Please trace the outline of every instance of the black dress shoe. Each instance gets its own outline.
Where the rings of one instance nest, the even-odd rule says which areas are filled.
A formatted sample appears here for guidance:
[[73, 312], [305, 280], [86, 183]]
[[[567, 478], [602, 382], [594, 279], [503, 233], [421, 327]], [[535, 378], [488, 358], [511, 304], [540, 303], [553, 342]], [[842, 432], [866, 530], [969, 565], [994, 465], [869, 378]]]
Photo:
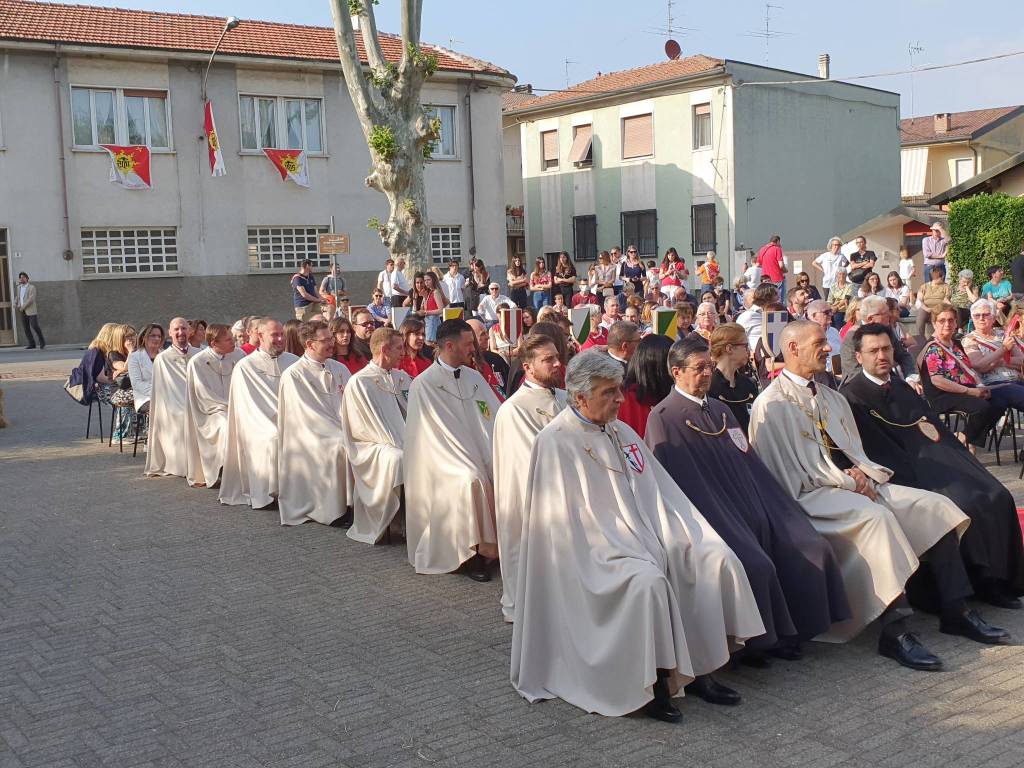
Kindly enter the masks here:
[[36, 349], [36, 346], [34, 345], [28, 345], [30, 346], [25, 346], [24, 349], [28, 350], [32, 349]]
[[469, 578], [477, 582], [483, 583], [491, 581], [491, 577], [488, 566], [487, 560], [479, 554], [476, 554], [464, 564], [464, 571]]
[[980, 643], [989, 644], [1003, 644], [1009, 642], [1010, 634], [1004, 629], [989, 625], [975, 610], [971, 609], [954, 618], [944, 618], [940, 620], [940, 631], [946, 634], [962, 636]]
[[653, 687], [654, 698], [644, 706], [643, 711], [647, 716], [660, 721], [670, 723], [679, 723], [682, 718], [681, 712], [673, 705], [668, 683], [669, 672], [660, 668], [657, 672], [658, 677]]
[[344, 529], [350, 528], [353, 523], [353, 511], [351, 507], [347, 507], [345, 512], [341, 517], [337, 518], [330, 523], [330, 527], [336, 527]]
[[801, 649], [799, 643], [785, 643], [770, 650], [769, 654], [774, 657], [787, 661], [798, 661], [803, 658]]
[[879, 654], [888, 657], [909, 668], [921, 671], [940, 671], [943, 666], [942, 661], [924, 646], [916, 634], [909, 632], [905, 632], [893, 637], [882, 634], [879, 639], [878, 650]]
[[765, 653], [758, 651], [752, 651], [748, 650], [743, 652], [738, 659], [743, 665], [758, 669], [764, 669], [772, 667], [771, 659]]
[[710, 675], [702, 675], [696, 677], [693, 682], [685, 686], [685, 691], [701, 698], [711, 704], [730, 706], [738, 705], [741, 701], [740, 693], [718, 682]]

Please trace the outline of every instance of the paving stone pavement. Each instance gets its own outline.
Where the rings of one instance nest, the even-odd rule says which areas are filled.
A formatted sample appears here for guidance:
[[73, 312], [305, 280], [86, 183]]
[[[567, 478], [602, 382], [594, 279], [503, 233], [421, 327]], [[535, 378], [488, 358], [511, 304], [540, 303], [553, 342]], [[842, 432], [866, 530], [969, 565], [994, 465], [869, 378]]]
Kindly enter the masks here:
[[[636, 716], [603, 719], [556, 700], [529, 706], [508, 684], [511, 627], [500, 620], [498, 582], [480, 585], [458, 576], [415, 576], [400, 548], [370, 547], [349, 541], [341, 530], [310, 524], [284, 530], [273, 513], [219, 506], [212, 490], [189, 489], [182, 479], [143, 479], [141, 460], [82, 437], [86, 412], [63, 394], [57, 381], [3, 381], [11, 427], [0, 432], [0, 768], [180, 768], [483, 766], [758, 766], [1024, 766], [1024, 650], [1018, 645], [987, 647], [939, 634], [933, 617], [915, 617], [915, 626], [946, 662], [949, 671], [931, 674], [907, 671], [873, 653], [874, 630], [845, 646], [807, 644], [805, 660], [764, 670], [736, 669], [720, 675], [745, 696], [739, 708], [716, 708], [692, 698], [681, 700], [684, 724], [672, 727]], [[1024, 640], [1024, 613], [984, 608], [985, 616]], [[1024, 489], [1013, 466], [1002, 467], [1018, 498]]]

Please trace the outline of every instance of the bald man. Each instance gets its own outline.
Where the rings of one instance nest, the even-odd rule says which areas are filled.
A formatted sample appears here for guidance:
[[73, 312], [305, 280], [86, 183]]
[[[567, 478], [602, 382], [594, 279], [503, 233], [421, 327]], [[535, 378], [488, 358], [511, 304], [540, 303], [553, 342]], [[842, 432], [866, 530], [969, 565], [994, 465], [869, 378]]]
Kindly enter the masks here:
[[149, 433], [145, 470], [145, 476], [171, 476], [186, 477], [188, 470], [187, 446], [188, 442], [187, 428], [188, 422], [187, 370], [190, 359], [201, 350], [189, 345], [189, 326], [186, 318], [176, 317], [170, 321], [167, 333], [172, 345], [161, 352], [154, 361]]
[[841, 642], [852, 638], [877, 617], [882, 626], [878, 652], [909, 668], [925, 671], [942, 669], [942, 663], [905, 624], [912, 611], [904, 593], [905, 582], [918, 567], [920, 556], [928, 557], [942, 603], [940, 631], [962, 635], [983, 643], [1005, 642], [1007, 632], [989, 625], [964, 603], [972, 591], [959, 551], [959, 539], [970, 521], [952, 501], [938, 494], [889, 483], [893, 472], [867, 457], [850, 406], [842, 395], [813, 381], [814, 375], [823, 371], [831, 350], [821, 326], [811, 321], [796, 321], [787, 326], [781, 337], [785, 368], [755, 401], [751, 414], [750, 442], [792, 497], [801, 504], [815, 528], [829, 541], [840, 561], [852, 615], [848, 621], [836, 623], [821, 639]]

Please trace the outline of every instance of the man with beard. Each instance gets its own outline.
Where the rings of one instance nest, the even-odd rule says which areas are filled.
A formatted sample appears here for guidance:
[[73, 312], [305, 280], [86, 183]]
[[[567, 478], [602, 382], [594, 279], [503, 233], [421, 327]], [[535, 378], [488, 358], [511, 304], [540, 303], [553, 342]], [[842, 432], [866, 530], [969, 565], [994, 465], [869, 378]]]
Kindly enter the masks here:
[[173, 476], [184, 477], [188, 474], [187, 439], [188, 410], [187, 371], [189, 361], [200, 351], [189, 344], [189, 328], [187, 320], [177, 317], [170, 321], [168, 333], [172, 345], [158, 354], [154, 361], [149, 436], [145, 470], [145, 476]]

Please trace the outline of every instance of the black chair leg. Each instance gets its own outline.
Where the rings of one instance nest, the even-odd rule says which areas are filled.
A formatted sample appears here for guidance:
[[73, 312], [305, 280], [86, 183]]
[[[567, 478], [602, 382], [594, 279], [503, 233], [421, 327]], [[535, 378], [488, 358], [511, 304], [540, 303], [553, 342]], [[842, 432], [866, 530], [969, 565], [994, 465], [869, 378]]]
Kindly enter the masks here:
[[112, 447], [112, 441], [115, 425], [115, 418], [117, 414], [119, 409], [111, 405], [111, 416], [109, 433], [108, 438], [108, 447]]
[[85, 438], [88, 439], [90, 435], [92, 408], [93, 403], [91, 401], [88, 405], [87, 424], [87, 428]]

